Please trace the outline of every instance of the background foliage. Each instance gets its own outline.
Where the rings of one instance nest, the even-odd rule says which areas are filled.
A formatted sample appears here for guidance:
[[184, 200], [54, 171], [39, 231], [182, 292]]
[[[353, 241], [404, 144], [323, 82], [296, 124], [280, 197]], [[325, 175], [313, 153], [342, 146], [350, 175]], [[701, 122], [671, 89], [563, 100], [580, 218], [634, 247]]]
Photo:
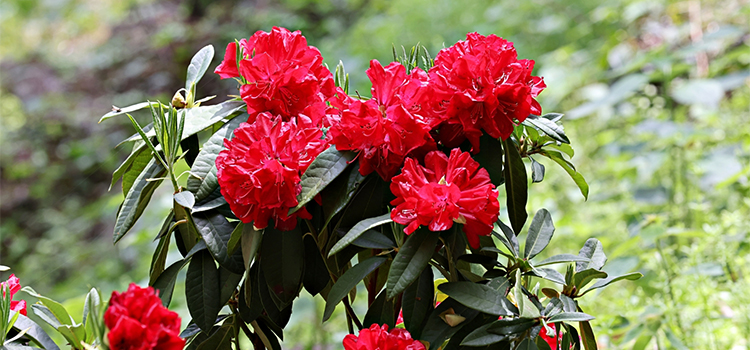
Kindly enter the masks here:
[[[146, 283], [153, 238], [150, 233], [130, 234], [116, 247], [111, 244], [112, 225], [121, 195], [115, 186], [107, 192], [111, 173], [128, 150], [111, 151], [117, 142], [132, 133], [127, 119], [97, 125], [97, 118], [112, 108], [156, 97], [166, 102], [184, 79], [184, 69], [193, 53], [208, 43], [221, 52], [225, 43], [275, 25], [302, 30], [333, 67], [341, 58], [350, 72], [363, 72], [369, 56], [390, 63], [392, 44], [408, 46], [420, 42], [434, 53], [464, 37], [466, 32], [494, 33], [515, 42], [521, 58], [537, 59], [537, 72], [550, 86], [539, 98], [546, 111], [565, 111], [566, 133], [576, 142], [574, 162], [591, 186], [589, 200], [585, 203], [570, 179], [555, 166], [547, 166], [547, 182], [531, 185], [530, 213], [544, 206], [550, 210], [557, 226], [556, 247], [545, 255], [578, 249], [589, 236], [602, 240], [615, 273], [637, 269], [646, 276], [586, 301], [598, 317], [593, 323], [603, 348], [740, 349], [750, 347], [750, 264], [748, 238], [750, 227], [750, 123], [750, 2], [738, 0], [704, 1], [606, 1], [564, 2], [545, 0], [523, 2], [471, 1], [298, 0], [237, 2], [196, 0], [185, 2], [59, 0], [55, 1], [15, 0], [0, 3], [0, 143], [0, 261], [40, 293], [81, 302], [93, 283], [106, 294], [133, 281]], [[286, 347], [310, 348], [315, 344], [339, 344], [345, 327], [335, 322], [319, 324], [323, 301], [312, 299], [295, 307]], [[208, 73], [199, 89], [223, 95], [233, 93], [235, 86]], [[351, 75], [353, 87], [365, 93], [369, 88], [365, 74]], [[162, 214], [142, 218], [138, 225], [143, 228], [159, 225]], [[171, 196], [157, 196], [156, 209], [171, 206]], [[184, 316], [184, 301], [172, 302]], [[545, 199], [541, 192], [557, 194]]]

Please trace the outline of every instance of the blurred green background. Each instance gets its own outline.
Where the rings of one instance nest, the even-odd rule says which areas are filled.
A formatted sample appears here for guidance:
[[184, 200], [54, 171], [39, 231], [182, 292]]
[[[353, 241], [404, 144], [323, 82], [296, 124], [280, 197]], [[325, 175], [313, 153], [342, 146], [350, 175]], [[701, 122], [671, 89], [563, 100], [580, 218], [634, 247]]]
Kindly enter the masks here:
[[[110, 0], [3, 0], [0, 9], [0, 263], [11, 267], [23, 284], [79, 308], [88, 289], [96, 285], [106, 297], [113, 290], [124, 290], [130, 281], [146, 285], [155, 232], [172, 200], [167, 190], [158, 195], [134, 231], [114, 247], [111, 242], [113, 220], [122, 195], [118, 183], [108, 192], [111, 173], [129, 151], [113, 147], [133, 131], [125, 118], [96, 123], [114, 105], [122, 107], [148, 99], [167, 101], [181, 85], [191, 56], [204, 45], [213, 44], [218, 52], [213, 65], [220, 63], [226, 43], [275, 25], [303, 31], [310, 44], [318, 47], [331, 67], [342, 59], [356, 89], [366, 95], [370, 86], [363, 72], [371, 58], [390, 63], [392, 46], [423, 44], [435, 55], [440, 48], [451, 45], [471, 31], [498, 35], [515, 42], [520, 57], [537, 60], [536, 74], [544, 77], [548, 87], [539, 97], [545, 112], [565, 112], [563, 123], [576, 151], [573, 161], [592, 187], [586, 202], [565, 172], [547, 162], [546, 181], [531, 186], [529, 212], [545, 207], [551, 211], [558, 229], [548, 254], [577, 251], [589, 236], [603, 241], [611, 270], [643, 272], [643, 279], [618, 285], [581, 299], [584, 310], [598, 317], [593, 323], [602, 349], [750, 349], [750, 16], [749, 0], [686, 1], [579, 1], [319, 0], [190, 1]], [[298, 301], [283, 346], [290, 349], [339, 348], [346, 328], [340, 318], [321, 326], [321, 298]], [[209, 73], [198, 86], [199, 95], [236, 95], [236, 84]], [[171, 307], [189, 319], [183, 300], [175, 299]]]

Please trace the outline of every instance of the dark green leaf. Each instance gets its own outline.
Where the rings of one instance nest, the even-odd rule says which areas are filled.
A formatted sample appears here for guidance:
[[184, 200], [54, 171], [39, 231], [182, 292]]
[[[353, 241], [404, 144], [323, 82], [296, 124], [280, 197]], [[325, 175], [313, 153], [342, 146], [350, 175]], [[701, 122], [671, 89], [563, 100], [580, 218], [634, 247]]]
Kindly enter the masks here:
[[532, 182], [534, 183], [538, 183], [543, 181], [545, 173], [545, 166], [535, 160], [531, 157], [529, 156], [530, 161], [531, 159], [532, 175]]
[[[154, 157], [148, 149], [143, 147], [145, 144], [141, 139], [134, 144], [134, 150], [122, 164], [114, 173], [110, 187], [122, 176], [122, 192], [124, 197], [129, 192], [133, 184], [149, 163]], [[136, 147], [141, 147], [137, 149]]]
[[490, 323], [476, 329], [466, 336], [461, 343], [462, 346], [469, 346], [476, 347], [485, 346], [499, 342], [507, 339], [507, 336], [490, 333], [486, 330], [491, 327], [492, 327], [494, 323]]
[[599, 279], [608, 277], [607, 273], [590, 268], [582, 271], [577, 272], [574, 277], [574, 284], [580, 292], [589, 282], [595, 279]]
[[287, 305], [297, 296], [301, 286], [304, 267], [304, 246], [302, 233], [299, 227], [291, 231], [279, 231], [270, 226], [265, 229], [260, 248], [260, 253], [262, 257], [260, 261], [260, 267], [265, 277], [269, 291], [273, 297], [277, 298], [281, 302], [279, 306], [280, 310]]
[[534, 264], [535, 267], [539, 267], [549, 265], [561, 263], [578, 262], [589, 262], [590, 260], [589, 258], [583, 257], [577, 255], [569, 254], [558, 254], [560, 255], [555, 255], [544, 260], [538, 263]]
[[157, 106], [161, 103], [157, 102], [142, 102], [133, 105], [121, 108], [117, 108], [113, 106], [113, 110], [102, 116], [98, 122], [99, 124], [103, 121], [111, 118], [115, 116], [133, 112], [139, 110], [146, 108], [150, 106]]
[[361, 189], [363, 184], [368, 177], [362, 176], [359, 172], [359, 165], [356, 160], [353, 165], [347, 167], [345, 171], [321, 191], [321, 196], [325, 199], [322, 206], [325, 218], [323, 227], [326, 228], [333, 217], [346, 207], [346, 206], [355, 195]]
[[213, 326], [222, 306], [219, 302], [220, 295], [219, 276], [219, 271], [216, 266], [214, 260], [209, 252], [201, 250], [192, 257], [187, 272], [185, 286], [186, 298], [188, 309], [193, 320], [199, 328], [204, 331], [210, 330]]
[[497, 222], [498, 228], [493, 228], [492, 235], [499, 239], [509, 250], [513, 254], [514, 258], [520, 256], [518, 240], [516, 235], [511, 228], [504, 224], [502, 221], [498, 220]]
[[200, 49], [192, 58], [187, 70], [186, 83], [185, 88], [187, 91], [191, 91], [192, 85], [197, 83], [203, 76], [207, 70], [214, 56], [214, 49], [212, 45], [207, 45]]
[[432, 269], [427, 268], [423, 270], [418, 280], [405, 289], [402, 298], [402, 305], [404, 325], [406, 329], [410, 331], [414, 339], [419, 339], [423, 325], [429, 314], [434, 308], [434, 278]]
[[554, 233], [555, 229], [550, 213], [546, 209], [542, 208], [535, 214], [529, 227], [524, 252], [525, 259], [531, 259], [542, 251], [549, 243]]
[[330, 250], [328, 254], [329, 258], [350, 244], [366, 231], [381, 225], [392, 222], [390, 212], [379, 216], [362, 220], [349, 230]]
[[243, 276], [242, 274], [236, 274], [224, 268], [219, 267], [219, 281], [220, 293], [219, 304], [223, 306], [227, 303], [235, 292], [237, 287]]
[[553, 269], [547, 268], [536, 268], [535, 271], [539, 273], [539, 277], [543, 278], [556, 283], [564, 285], [566, 284], [565, 277], [559, 272]]
[[232, 342], [234, 335], [234, 329], [232, 323], [226, 323], [204, 341], [199, 344], [196, 350], [232, 350]]
[[593, 286], [581, 294], [581, 295], [585, 294], [592, 290], [605, 287], [610, 284], [620, 280], [636, 280], [644, 276], [638, 272], [629, 273], [624, 275], [614, 276], [609, 276], [596, 282]]
[[220, 265], [235, 273], [240, 274], [244, 273], [245, 269], [241, 252], [238, 251], [231, 255], [228, 255], [228, 243], [235, 226], [229, 223], [223, 215], [213, 212], [203, 212], [192, 215], [197, 229], [207, 246], [212, 255]]
[[522, 341], [521, 342], [516, 349], [517, 350], [538, 350], [538, 348], [533, 340], [529, 338], [527, 338]]
[[310, 294], [314, 296], [324, 289], [330, 281], [330, 276], [324, 259], [319, 250], [315, 240], [312, 235], [305, 235], [303, 239], [304, 243], [304, 265], [303, 286]]
[[164, 306], [168, 307], [171, 300], [175, 285], [177, 276], [180, 270], [187, 264], [188, 260], [184, 259], [176, 262], [171, 265], [162, 273], [159, 276], [153, 283], [150, 283], [158, 292]]
[[[235, 252], [241, 240], [245, 225], [244, 223], [240, 222], [235, 227], [230, 236], [230, 238], [227, 244], [227, 254], [231, 254]], [[245, 266], [247, 266], [247, 261], [245, 261]]]
[[396, 247], [396, 243], [390, 238], [384, 234], [379, 230], [370, 229], [364, 232], [358, 238], [351, 242], [351, 244], [359, 247], [373, 249], [392, 249]]
[[[271, 296], [271, 292], [268, 287], [268, 283], [265, 276], [262, 268], [258, 268], [258, 290], [259, 299], [265, 311], [265, 315], [271, 323], [279, 327], [284, 327], [288, 322], [291, 316], [291, 314], [293, 303], [290, 303], [283, 308], [279, 308], [275, 299]], [[259, 317], [258, 321], [262, 319]]]
[[474, 155], [473, 158], [488, 172], [491, 182], [498, 187], [504, 183], [503, 165], [502, 156], [503, 152], [502, 147], [502, 142], [488, 135], [482, 135], [480, 138], [480, 152]]
[[216, 131], [204, 144], [190, 170], [190, 175], [187, 181], [187, 189], [195, 194], [196, 200], [199, 202], [210, 195], [218, 186], [217, 170], [215, 165], [217, 156], [223, 148], [225, 139], [231, 139], [234, 131], [247, 118], [237, 117], [232, 119]]
[[522, 229], [527, 219], [527, 215], [526, 208], [528, 192], [528, 181], [525, 166], [513, 140], [509, 138], [503, 141], [504, 157], [504, 173], [508, 215], [514, 232], [517, 236]]
[[522, 332], [530, 328], [538, 323], [538, 321], [534, 319], [530, 318], [516, 318], [512, 319], [504, 318], [493, 323], [493, 326], [488, 328], [488, 332], [495, 334], [504, 335], [514, 335]]
[[598, 348], [592, 327], [588, 321], [579, 322], [579, 327], [581, 334], [580, 334], [583, 345], [586, 350], [595, 350]]
[[565, 160], [560, 152], [546, 149], [541, 154], [549, 158], [557, 163], [566, 171], [576, 184], [579, 188], [583, 196], [587, 199], [589, 190], [589, 187], [586, 181], [582, 175], [576, 171], [575, 167], [569, 161]]
[[256, 230], [251, 224], [247, 224], [243, 226], [241, 241], [241, 250], [245, 267], [247, 269], [249, 269], [252, 262], [256, 255], [261, 243], [263, 234], [263, 230]]
[[382, 325], [387, 324], [391, 330], [395, 327], [396, 321], [394, 307], [394, 299], [386, 299], [386, 290], [382, 290], [378, 295], [374, 301], [369, 307], [362, 323], [364, 325], [370, 325], [375, 324]]
[[126, 195], [118, 211], [114, 229], [113, 241], [116, 243], [130, 230], [140, 216], [150, 200], [156, 188], [161, 184], [162, 180], [148, 181], [149, 179], [162, 178], [166, 173], [166, 169], [164, 169], [160, 163], [152, 159], [144, 170], [139, 174], [134, 183]]
[[150, 286], [159, 276], [164, 271], [166, 262], [171, 235], [165, 233], [160, 239], [156, 249], [154, 252], [150, 268], [149, 279]]
[[319, 154], [300, 178], [301, 193], [297, 196], [298, 201], [298, 205], [290, 210], [290, 214], [297, 211], [305, 205], [324, 189], [330, 183], [345, 170], [357, 154], [350, 151], [340, 151], [336, 150], [335, 145], [331, 147]]
[[47, 350], [59, 350], [59, 348], [44, 330], [44, 329], [26, 316], [18, 313], [18, 317], [13, 327], [18, 331], [27, 330], [25, 336], [29, 338], [38, 345]]
[[558, 314], [562, 312], [563, 312], [564, 307], [562, 301], [558, 298], [560, 297], [553, 297], [549, 302], [545, 308], [542, 314], [545, 316], [550, 316]]
[[[441, 304], [437, 306], [429, 316], [422, 331], [420, 340], [429, 342], [429, 350], [437, 350], [443, 343], [447, 339], [457, 332], [465, 325], [473, 320], [480, 312], [464, 306], [451, 298], [447, 298]], [[451, 326], [445, 321], [444, 317], [460, 318], [464, 318], [463, 322]], [[449, 309], [454, 310], [451, 314]]]
[[580, 312], [563, 312], [552, 316], [547, 320], [551, 323], [564, 322], [576, 322], [589, 321], [595, 318], [590, 315]]
[[580, 257], [588, 258], [590, 262], [580, 262], [576, 263], [576, 271], [582, 271], [586, 269], [591, 268], [599, 270], [603, 267], [607, 260], [607, 258], [603, 251], [602, 245], [597, 239], [593, 238], [589, 238], [579, 252]]
[[506, 299], [505, 294], [489, 286], [466, 281], [461, 282], [454, 282], [444, 283], [438, 286], [438, 289], [460, 303], [478, 311], [494, 315], [509, 316], [515, 315], [508, 304], [512, 304]]
[[361, 262], [345, 272], [336, 282], [332, 287], [328, 294], [323, 319], [324, 322], [329, 319], [337, 304], [361, 281], [369, 274], [381, 265], [388, 258], [384, 257], [373, 257]]
[[570, 142], [564, 131], [563, 127], [557, 124], [553, 121], [545, 117], [541, 117], [533, 115], [530, 115], [525, 121], [524, 119], [523, 125], [531, 126], [543, 132], [549, 136], [553, 139], [559, 142], [569, 144]]
[[388, 292], [388, 297], [392, 298], [399, 294], [415, 280], [419, 277], [423, 269], [426, 269], [435, 249], [439, 236], [436, 232], [429, 231], [426, 227], [422, 227], [409, 235], [404, 244], [400, 249], [393, 261], [388, 274], [388, 278], [386, 287]]
[[180, 147], [183, 151], [183, 157], [188, 166], [192, 167], [199, 153], [200, 147], [200, 142], [197, 134], [195, 134], [186, 138], [180, 142]]

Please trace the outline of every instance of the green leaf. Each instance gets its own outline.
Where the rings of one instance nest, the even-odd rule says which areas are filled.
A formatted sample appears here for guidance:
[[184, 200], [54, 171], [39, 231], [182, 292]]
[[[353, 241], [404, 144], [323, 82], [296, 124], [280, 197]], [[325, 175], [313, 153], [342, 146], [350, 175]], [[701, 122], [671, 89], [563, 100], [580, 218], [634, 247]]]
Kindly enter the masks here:
[[157, 106], [161, 103], [157, 102], [141, 102], [127, 107], [119, 108], [113, 106], [113, 110], [107, 113], [101, 117], [98, 123], [116, 116], [129, 113], [146, 108], [152, 106]]
[[392, 249], [396, 247], [396, 243], [391, 239], [379, 230], [370, 229], [361, 234], [358, 238], [354, 240], [351, 244], [359, 247], [373, 249]]
[[160, 239], [152, 258], [149, 275], [149, 284], [151, 285], [159, 276], [164, 271], [166, 262], [171, 235], [165, 233]]
[[513, 254], [514, 258], [520, 256], [518, 240], [516, 235], [511, 228], [504, 224], [502, 221], [498, 220], [493, 228], [492, 235], [499, 239], [509, 250]]
[[564, 131], [563, 127], [557, 124], [551, 120], [547, 118], [533, 115], [529, 115], [522, 123], [524, 125], [531, 126], [543, 132], [550, 137], [555, 140], [562, 143], [569, 144], [570, 142]]
[[386, 290], [382, 290], [370, 306], [369, 306], [365, 316], [362, 322], [363, 325], [370, 325], [375, 324], [382, 325], [387, 324], [390, 329], [395, 328], [396, 320], [394, 308], [394, 299], [386, 299]]
[[614, 276], [609, 276], [596, 282], [592, 287], [580, 294], [582, 295], [586, 294], [592, 290], [605, 287], [610, 284], [620, 280], [636, 280], [644, 276], [638, 272], [633, 272], [624, 275]]
[[438, 289], [460, 303], [475, 310], [493, 315], [508, 316], [513, 316], [514, 314], [508, 304], [512, 304], [506, 299], [504, 294], [489, 286], [466, 281], [454, 282], [444, 283], [438, 286]]
[[172, 297], [178, 273], [188, 262], [188, 259], [183, 259], [174, 263], [164, 270], [154, 282], [149, 284], [157, 290], [164, 306], [168, 307]]
[[187, 209], [191, 209], [194, 205], [196, 200], [192, 192], [186, 191], [182, 191], [177, 193], [173, 194], [174, 200], [175, 202], [181, 206]]
[[546, 209], [542, 208], [535, 215], [529, 227], [524, 252], [525, 257], [527, 260], [531, 259], [542, 251], [549, 243], [554, 233], [555, 229], [550, 213]]
[[196, 201], [200, 202], [211, 194], [218, 187], [218, 183], [216, 163], [216, 158], [223, 148], [225, 138], [231, 140], [234, 130], [247, 118], [237, 117], [230, 120], [215, 132], [203, 145], [190, 170], [190, 175], [187, 181], [187, 189], [195, 194]]
[[62, 325], [48, 308], [42, 304], [32, 304], [31, 307], [35, 315], [41, 319], [53, 328], [56, 329]]
[[529, 338], [525, 338], [516, 348], [516, 350], [538, 350], [538, 348], [536, 344], [533, 340]]
[[593, 330], [589, 322], [588, 321], [579, 322], [579, 327], [581, 334], [581, 340], [586, 350], [595, 350], [598, 348]]
[[362, 220], [355, 225], [332, 247], [328, 254], [329, 258], [347, 246], [368, 230], [381, 225], [392, 222], [390, 212], [379, 216]]
[[144, 170], [139, 174], [134, 183], [126, 195], [118, 211], [115, 223], [113, 240], [115, 244], [129, 231], [143, 212], [157, 187], [161, 184], [162, 180], [148, 181], [149, 179], [162, 178], [167, 172], [160, 163], [152, 159]]
[[561, 263], [578, 262], [589, 262], [590, 260], [589, 258], [583, 257], [577, 255], [569, 254], [558, 254], [560, 255], [555, 255], [544, 260], [538, 263], [534, 264], [535, 267], [539, 267], [549, 265]]
[[319, 293], [328, 285], [331, 279], [324, 259], [319, 250], [315, 240], [312, 235], [305, 235], [303, 239], [304, 243], [304, 263], [303, 286], [313, 296]]
[[324, 322], [329, 319], [338, 303], [361, 281], [368, 275], [386, 261], [386, 257], [377, 256], [368, 259], [361, 262], [345, 272], [336, 282], [329, 291], [324, 312], [323, 320]]
[[530, 328], [538, 323], [538, 321], [534, 319], [530, 318], [504, 318], [493, 323], [493, 325], [486, 330], [491, 333], [501, 335], [514, 335], [522, 332]]
[[193, 256], [188, 267], [185, 285], [186, 299], [189, 312], [196, 325], [203, 331], [209, 331], [213, 326], [222, 306], [219, 303], [220, 294], [219, 277], [219, 272], [211, 255], [206, 250], [201, 250]]
[[388, 298], [392, 298], [401, 292], [420, 276], [422, 270], [426, 268], [432, 256], [439, 237], [439, 233], [430, 231], [427, 228], [423, 227], [411, 233], [395, 257], [390, 268], [386, 286], [388, 293]]
[[[245, 225], [244, 223], [240, 222], [235, 227], [230, 236], [230, 238], [227, 244], [227, 254], [231, 254], [235, 252], [241, 240]], [[245, 259], [245, 265], [247, 268], [247, 262]]]
[[242, 274], [245, 270], [244, 263], [241, 252], [236, 252], [230, 256], [228, 253], [228, 244], [235, 227], [227, 221], [223, 215], [213, 212], [202, 212], [193, 214], [193, 219], [197, 229], [207, 246], [212, 255], [220, 265], [235, 273]]
[[192, 58], [187, 70], [186, 82], [185, 89], [190, 92], [193, 85], [198, 83], [198, 82], [203, 76], [209, 67], [214, 56], [214, 49], [212, 45], [207, 45], [200, 49]]
[[576, 271], [582, 271], [586, 269], [591, 268], [599, 270], [605, 265], [607, 258], [603, 250], [603, 246], [597, 239], [593, 238], [589, 238], [579, 252], [580, 257], [588, 258], [590, 262], [580, 262], [576, 263]]
[[427, 268], [423, 270], [418, 280], [405, 289], [402, 298], [402, 305], [404, 325], [411, 333], [413, 338], [419, 339], [423, 325], [429, 314], [434, 308], [434, 278], [432, 269]]
[[473, 158], [488, 172], [491, 182], [497, 186], [504, 184], [504, 179], [502, 155], [503, 153], [502, 142], [488, 135], [482, 135], [480, 138], [480, 152], [474, 155]]
[[29, 338], [38, 345], [47, 350], [59, 350], [59, 348], [44, 330], [43, 328], [26, 316], [16, 313], [18, 317], [13, 327], [18, 331], [27, 330], [25, 336]]
[[[447, 298], [441, 304], [437, 306], [429, 316], [422, 331], [420, 340], [429, 342], [429, 350], [436, 350], [441, 347], [444, 341], [452, 336], [464, 326], [473, 320], [480, 312], [463, 305], [451, 298]], [[450, 313], [449, 309], [453, 309], [452, 317], [457, 318], [464, 318], [463, 322], [451, 326], [445, 321], [446, 313]]]
[[529, 156], [530, 161], [531, 159], [532, 177], [532, 182], [534, 183], [538, 183], [543, 181], [545, 173], [545, 166], [535, 160], [531, 157]]
[[546, 149], [541, 154], [545, 156], [559, 164], [569, 175], [573, 180], [579, 188], [581, 192], [585, 199], [588, 197], [589, 187], [586, 181], [582, 175], [576, 171], [575, 167], [568, 161], [564, 159], [561, 153], [557, 151], [553, 151]]
[[528, 181], [525, 166], [521, 157], [516, 147], [510, 137], [503, 141], [504, 145], [504, 173], [508, 215], [514, 232], [517, 236], [522, 229], [527, 219], [526, 205], [528, 193]]
[[265, 229], [260, 248], [260, 267], [266, 280], [270, 294], [281, 302], [279, 310], [289, 304], [297, 295], [301, 287], [304, 267], [304, 247], [303, 236], [299, 226], [293, 231], [279, 231], [270, 226]]
[[580, 312], [562, 312], [550, 317], [547, 322], [551, 323], [566, 322], [576, 322], [589, 321], [595, 318], [590, 315]]
[[604, 278], [608, 277], [607, 273], [590, 268], [582, 271], [577, 272], [574, 276], [574, 284], [579, 291], [581, 290], [589, 283], [594, 279]]
[[665, 327], [664, 331], [666, 337], [669, 341], [672, 346], [678, 350], [688, 350], [688, 349], [680, 340], [670, 329]]
[[539, 273], [537, 274], [541, 277], [550, 281], [560, 284], [565, 285], [565, 277], [559, 272], [553, 269], [547, 268], [535, 268], [534, 271]]
[[101, 298], [97, 289], [96, 288], [92, 288], [87, 295], [85, 299], [83, 312], [82, 323], [85, 325], [89, 325], [93, 322], [97, 322], [99, 315], [99, 307], [101, 303]]
[[51, 313], [58, 322], [62, 325], [75, 325], [74, 321], [63, 306], [59, 303], [47, 297], [38, 294], [35, 290], [28, 286], [26, 286], [21, 290], [38, 299]]
[[256, 255], [261, 243], [263, 234], [263, 230], [257, 230], [250, 224], [243, 224], [242, 226], [241, 249], [245, 268], [250, 269], [251, 264]]
[[196, 350], [231, 350], [233, 338], [235, 334], [234, 328], [232, 323], [224, 322], [226, 323], [204, 341], [199, 344]]
[[135, 147], [145, 145], [144, 141], [139, 141], [134, 145], [134, 150], [116, 171], [115, 169], [110, 187], [110, 189], [119, 178], [122, 177], [122, 192], [124, 197], [129, 192], [133, 184], [149, 163], [153, 158], [153, 156], [149, 150], [143, 147], [137, 150], [136, 151]]
[[487, 329], [493, 326], [495, 322], [489, 323], [476, 329], [466, 336], [463, 340], [460, 345], [465, 346], [477, 347], [490, 345], [507, 339], [507, 336], [503, 335], [494, 334], [487, 331]]
[[321, 191], [321, 196], [325, 199], [322, 204], [325, 219], [323, 229], [327, 228], [330, 221], [342, 210], [343, 210], [350, 201], [362, 188], [363, 184], [368, 177], [362, 176], [359, 172], [359, 166], [355, 161], [353, 165], [348, 167], [343, 173]]
[[301, 193], [297, 196], [298, 205], [290, 210], [289, 214], [296, 212], [310, 201], [347, 168], [356, 155], [356, 153], [349, 151], [340, 151], [336, 150], [335, 145], [331, 147], [319, 154], [300, 178]]
[[220, 293], [219, 304], [223, 306], [230, 300], [243, 276], [243, 274], [236, 274], [224, 268], [219, 267], [219, 281]]

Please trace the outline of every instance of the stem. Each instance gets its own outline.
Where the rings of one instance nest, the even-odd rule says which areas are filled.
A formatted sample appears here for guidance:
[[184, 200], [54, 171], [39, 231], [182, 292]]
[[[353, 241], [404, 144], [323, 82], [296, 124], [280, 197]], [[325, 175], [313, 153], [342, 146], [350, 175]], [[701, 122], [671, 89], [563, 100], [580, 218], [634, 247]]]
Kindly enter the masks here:
[[[343, 300], [347, 313], [351, 318], [354, 322], [358, 329], [359, 330], [363, 329], [363, 325], [362, 324], [357, 317], [352, 308], [349, 301], [349, 296], [347, 295]], [[353, 332], [350, 333], [353, 334]]]
[[451, 248], [445, 241], [442, 237], [438, 239], [443, 242], [446, 254], [446, 259], [447, 257], [450, 273], [450, 278], [448, 278], [449, 282], [457, 282], [457, 278], [458, 276], [452, 256]]
[[[677, 310], [676, 299], [674, 295], [672, 283], [672, 272], [669, 264], [666, 260], [666, 256], [662, 248], [660, 239], [656, 239], [656, 247], [663, 265], [666, 274], [666, 278], [667, 290], [671, 305], [671, 311], [676, 314]], [[680, 331], [680, 332], [684, 332], [682, 321], [679, 315], [673, 315]]]

